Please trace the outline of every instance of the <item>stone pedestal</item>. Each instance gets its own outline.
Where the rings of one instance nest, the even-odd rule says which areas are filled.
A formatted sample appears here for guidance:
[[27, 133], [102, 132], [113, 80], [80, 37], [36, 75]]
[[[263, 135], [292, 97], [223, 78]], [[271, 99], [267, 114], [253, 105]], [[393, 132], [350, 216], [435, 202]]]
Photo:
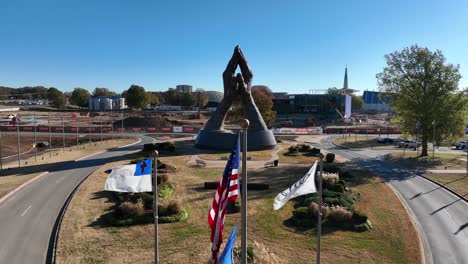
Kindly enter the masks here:
[[[207, 130], [201, 129], [198, 134], [196, 139], [195, 146], [199, 148], [207, 149], [231, 150], [236, 140], [238, 131], [221, 130]], [[248, 137], [247, 141], [248, 145], [248, 151], [253, 150], [260, 150], [273, 149], [277, 143], [272, 131], [270, 130], [266, 130], [252, 131], [248, 130]]]

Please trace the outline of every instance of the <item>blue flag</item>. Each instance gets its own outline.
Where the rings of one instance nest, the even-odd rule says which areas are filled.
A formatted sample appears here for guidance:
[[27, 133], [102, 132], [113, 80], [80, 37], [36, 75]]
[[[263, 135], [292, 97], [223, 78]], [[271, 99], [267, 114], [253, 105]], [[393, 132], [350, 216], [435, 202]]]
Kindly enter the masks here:
[[219, 259], [218, 263], [221, 264], [232, 264], [234, 263], [233, 250], [236, 238], [237, 226], [234, 226], [229, 238], [226, 243], [225, 247]]

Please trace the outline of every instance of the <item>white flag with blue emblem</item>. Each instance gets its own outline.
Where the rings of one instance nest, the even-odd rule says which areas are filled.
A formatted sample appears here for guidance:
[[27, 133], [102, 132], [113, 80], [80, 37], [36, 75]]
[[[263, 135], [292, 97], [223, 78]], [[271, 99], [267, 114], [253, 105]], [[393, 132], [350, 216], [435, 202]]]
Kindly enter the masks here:
[[145, 159], [147, 160], [130, 165], [126, 165], [113, 167], [110, 175], [106, 181], [104, 189], [108, 191], [125, 192], [152, 192], [152, 180], [151, 173], [152, 163], [152, 159]]
[[276, 210], [280, 209], [286, 202], [293, 198], [303, 195], [317, 192], [315, 184], [315, 177], [317, 166], [317, 161], [315, 161], [314, 165], [310, 168], [306, 175], [290, 187], [277, 195], [274, 201], [273, 207], [275, 211]]

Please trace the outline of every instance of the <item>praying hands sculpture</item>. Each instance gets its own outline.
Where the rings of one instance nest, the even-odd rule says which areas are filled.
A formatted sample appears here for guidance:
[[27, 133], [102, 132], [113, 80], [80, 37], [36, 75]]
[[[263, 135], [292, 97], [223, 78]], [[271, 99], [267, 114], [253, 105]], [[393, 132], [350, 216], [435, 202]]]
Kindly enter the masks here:
[[[253, 75], [239, 46], [236, 46], [233, 54], [223, 74], [224, 96], [218, 107], [205, 126], [205, 130], [224, 130], [224, 121], [227, 113], [235, 99], [240, 95], [242, 105], [246, 110], [250, 124], [249, 130], [255, 131], [256, 130], [268, 130], [268, 129], [255, 103], [251, 93], [251, 90]], [[237, 66], [241, 68], [241, 73], [235, 74]]]
[[[236, 99], [239, 98], [243, 108], [246, 110], [248, 120], [250, 121], [250, 125], [248, 129], [249, 145], [249, 149], [265, 149], [272, 148], [276, 145], [276, 141], [272, 132], [267, 127], [255, 103], [251, 93], [253, 74], [248, 65], [244, 55], [239, 47], [240, 46], [236, 46], [233, 54], [223, 74], [224, 96], [216, 110], [206, 124], [204, 128], [199, 132], [195, 146], [205, 148], [228, 149], [232, 148], [232, 139], [237, 135], [224, 129], [224, 123], [227, 113]], [[235, 74], [236, 70], [239, 65], [241, 73]]]

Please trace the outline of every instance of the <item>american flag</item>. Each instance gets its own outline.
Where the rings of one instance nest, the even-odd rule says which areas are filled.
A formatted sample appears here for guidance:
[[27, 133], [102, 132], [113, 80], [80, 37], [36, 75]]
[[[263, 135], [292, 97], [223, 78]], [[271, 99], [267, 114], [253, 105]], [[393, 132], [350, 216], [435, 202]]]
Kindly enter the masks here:
[[236, 200], [239, 193], [238, 172], [239, 164], [240, 146], [239, 137], [238, 137], [228, 160], [222, 177], [219, 184], [208, 215], [208, 222], [211, 229], [212, 255], [213, 263], [216, 264], [218, 260], [219, 249], [222, 242], [222, 238], [224, 227], [224, 220], [228, 202], [232, 202]]

